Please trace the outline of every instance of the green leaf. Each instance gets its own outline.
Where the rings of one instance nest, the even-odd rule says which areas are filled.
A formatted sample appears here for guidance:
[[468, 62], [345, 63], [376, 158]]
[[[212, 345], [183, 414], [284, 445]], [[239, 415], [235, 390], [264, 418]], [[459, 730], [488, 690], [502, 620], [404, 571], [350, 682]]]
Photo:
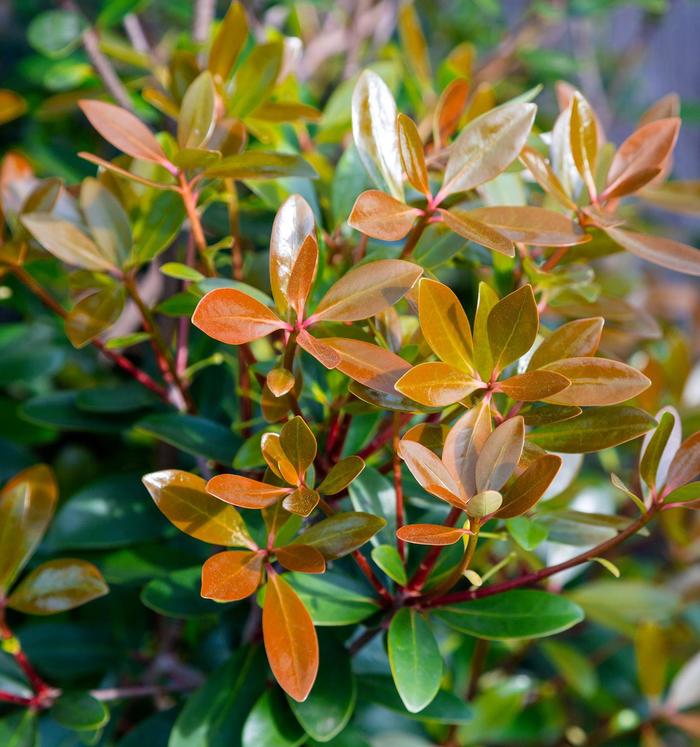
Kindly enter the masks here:
[[572, 419], [539, 427], [530, 432], [527, 437], [529, 441], [544, 449], [564, 453], [587, 453], [613, 447], [642, 436], [654, 427], [656, 421], [648, 414], [637, 408], [619, 405], [615, 406], [587, 409], [580, 415]]
[[20, 411], [23, 419], [33, 423], [63, 430], [68, 430], [114, 434], [126, 429], [131, 425], [132, 418], [127, 415], [113, 414], [109, 419], [97, 413], [90, 413], [79, 409], [76, 405], [79, 392], [75, 391], [59, 391], [33, 398], [24, 404]]
[[692, 482], [685, 485], [670, 492], [664, 499], [664, 503], [687, 503], [689, 508], [699, 508], [700, 505], [694, 505], [700, 498], [700, 482]]
[[226, 427], [216, 422], [197, 416], [178, 414], [163, 414], [150, 416], [139, 421], [135, 426], [138, 430], [170, 444], [183, 451], [228, 465], [232, 463], [241, 441]]
[[243, 747], [257, 747], [261, 745], [268, 745], [272, 747], [296, 747], [305, 741], [306, 735], [304, 731], [296, 721], [282, 693], [277, 689], [266, 691], [256, 703], [247, 718], [243, 727], [242, 739]]
[[358, 678], [358, 692], [363, 701], [374, 703], [409, 718], [431, 723], [444, 724], [468, 724], [473, 716], [472, 708], [460, 698], [450, 692], [441, 690], [428, 706], [419, 713], [414, 714], [406, 709], [392, 682], [390, 677], [382, 675], [365, 675]]
[[138, 265], [152, 260], [169, 247], [180, 230], [185, 217], [185, 210], [179, 194], [169, 191], [163, 191], [156, 195], [152, 201], [139, 217], [134, 226], [133, 247], [129, 261], [129, 265]]
[[401, 585], [407, 584], [407, 577], [406, 570], [396, 547], [392, 545], [380, 545], [373, 548], [371, 552], [371, 556], [376, 565], [380, 567], [382, 571], [394, 581]]
[[506, 526], [513, 539], [524, 549], [529, 551], [533, 550], [547, 538], [549, 531], [547, 527], [542, 525], [522, 516], [519, 516], [506, 520]]
[[165, 275], [178, 279], [186, 280], [196, 282], [203, 280], [205, 276], [195, 269], [178, 262], [167, 262], [160, 267], [160, 271]]
[[537, 306], [531, 285], [525, 285], [499, 301], [490, 311], [487, 322], [488, 339], [492, 357], [494, 370], [501, 371], [529, 351], [536, 338], [539, 324]]
[[202, 598], [200, 594], [201, 582], [201, 567], [190, 568], [173, 571], [166, 578], [157, 578], [149, 581], [142, 591], [140, 598], [143, 604], [159, 614], [180, 619], [190, 619], [218, 615], [222, 610], [222, 606], [218, 603], [211, 600]]
[[569, 644], [553, 640], [547, 640], [540, 643], [540, 647], [564, 680], [566, 684], [582, 697], [587, 698], [593, 696], [599, 685], [597, 674], [593, 664], [588, 657]]
[[315, 524], [303, 532], [296, 538], [295, 543], [307, 545], [314, 547], [328, 560], [333, 560], [348, 554], [360, 547], [378, 532], [387, 523], [383, 518], [362, 512], [347, 512], [333, 515]]
[[542, 637], [555, 634], [570, 628], [583, 620], [583, 610], [568, 598], [541, 591], [517, 589], [496, 595], [476, 599], [447, 606], [437, 610], [435, 614], [451, 627], [461, 632], [487, 639], [509, 639]]
[[315, 624], [321, 626], [340, 626], [356, 624], [368, 618], [379, 610], [379, 606], [365, 590], [360, 590], [349, 580], [335, 572], [328, 572], [322, 576], [297, 573], [285, 573], [285, 578], [295, 590], [309, 612]]
[[656, 478], [659, 465], [667, 444], [675, 425], [675, 416], [670, 412], [664, 412], [655, 431], [645, 449], [640, 462], [640, 476], [648, 486], [652, 489], [656, 487]]
[[222, 80], [226, 80], [244, 45], [248, 32], [248, 24], [244, 9], [240, 2], [231, 2], [227, 12], [222, 21], [212, 44], [208, 62], [208, 68], [212, 75]]
[[252, 112], [262, 103], [266, 100], [275, 85], [282, 64], [284, 45], [280, 40], [256, 45], [239, 67], [234, 77], [233, 95], [231, 99], [231, 114], [238, 118], [243, 118]]
[[102, 478], [89, 484], [62, 503], [48, 537], [51, 546], [59, 550], [80, 550], [119, 547], [139, 542], [154, 540], [162, 536], [167, 526], [162, 520], [160, 514], [150, 502], [143, 499], [140, 476], [136, 474], [120, 474]]
[[50, 713], [53, 719], [63, 726], [78, 731], [89, 731], [99, 729], [108, 723], [110, 714], [106, 705], [86, 692], [66, 693], [62, 694], [52, 707]]
[[273, 179], [283, 177], [299, 177], [311, 179], [317, 178], [318, 174], [310, 164], [298, 155], [292, 154], [250, 150], [243, 153], [226, 157], [204, 171], [207, 177], [231, 178], [240, 180], [247, 179]]
[[92, 564], [82, 560], [72, 559], [58, 559], [45, 562], [33, 570], [19, 583], [7, 600], [7, 606], [27, 614], [40, 615], [49, 615], [69, 610], [87, 603], [108, 593], [108, 588], [98, 569]]
[[357, 688], [352, 672], [350, 656], [344, 646], [332, 635], [327, 633], [319, 635], [320, 655], [319, 670], [313, 687], [306, 700], [300, 703], [288, 697], [289, 704], [296, 718], [310, 737], [320, 742], [327, 742], [343, 731], [353, 713], [357, 697]]
[[50, 10], [34, 16], [27, 30], [27, 38], [31, 46], [39, 52], [50, 58], [56, 59], [67, 56], [80, 45], [81, 36], [87, 25], [82, 15], [78, 12], [65, 10]]
[[242, 747], [242, 730], [245, 719], [264, 688], [267, 672], [261, 647], [253, 648], [239, 648], [223, 666], [211, 675], [205, 684], [187, 700], [175, 723], [167, 747]]
[[396, 527], [395, 518], [395, 510], [396, 500], [394, 487], [390, 481], [373, 467], [367, 467], [349, 486], [349, 494], [352, 505], [355, 510], [379, 516], [386, 517], [386, 524], [371, 540], [373, 545], [394, 543]]
[[177, 140], [181, 149], [196, 149], [204, 146], [212, 133], [215, 123], [215, 93], [212, 75], [207, 71], [203, 71], [189, 86], [183, 98], [177, 124]]
[[325, 495], [335, 495], [343, 490], [356, 479], [359, 474], [364, 470], [365, 464], [363, 460], [357, 456], [348, 456], [336, 462], [317, 488], [318, 492]]
[[131, 230], [128, 216], [121, 204], [112, 193], [99, 180], [92, 178], [87, 178], [82, 182], [79, 201], [81, 210], [94, 240], [110, 263], [120, 267], [126, 260], [131, 250], [132, 245]]
[[160, 403], [158, 397], [137, 382], [123, 382], [116, 386], [98, 386], [79, 391], [75, 401], [78, 408], [85, 411], [96, 413], [115, 413], [135, 411]]
[[38, 717], [36, 712], [31, 709], [21, 709], [14, 713], [0, 719], [0, 742], [7, 747], [38, 747]]
[[432, 702], [439, 690], [443, 672], [443, 662], [432, 630], [420, 613], [413, 609], [403, 608], [393, 617], [388, 631], [388, 653], [393, 679], [403, 703], [410, 712], [415, 713], [421, 711]]

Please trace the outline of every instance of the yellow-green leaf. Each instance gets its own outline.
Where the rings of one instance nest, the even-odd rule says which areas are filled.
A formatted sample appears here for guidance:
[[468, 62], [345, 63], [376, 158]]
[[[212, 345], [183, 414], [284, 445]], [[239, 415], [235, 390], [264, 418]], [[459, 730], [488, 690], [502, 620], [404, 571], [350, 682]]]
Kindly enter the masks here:
[[499, 301], [490, 311], [487, 322], [488, 341], [495, 371], [501, 371], [529, 351], [537, 336], [539, 321], [537, 306], [531, 286], [525, 285]]

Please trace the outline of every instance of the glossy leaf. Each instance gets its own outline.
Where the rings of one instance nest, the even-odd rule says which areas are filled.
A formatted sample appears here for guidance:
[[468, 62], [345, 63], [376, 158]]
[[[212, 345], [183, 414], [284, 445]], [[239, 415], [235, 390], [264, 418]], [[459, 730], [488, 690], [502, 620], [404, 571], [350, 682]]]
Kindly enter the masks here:
[[462, 486], [464, 494], [468, 496], [476, 494], [476, 464], [479, 455], [491, 433], [491, 417], [489, 405], [483, 401], [459, 418], [450, 430], [445, 440], [442, 454], [443, 462], [450, 472]]
[[493, 360], [489, 343], [487, 323], [490, 312], [499, 301], [498, 297], [494, 290], [484, 282], [479, 282], [477, 304], [473, 328], [473, 336], [475, 341], [474, 352], [474, 363], [477, 371], [483, 380], [489, 380], [493, 367]]
[[382, 528], [386, 523], [383, 518], [362, 512], [348, 512], [335, 514], [313, 525], [304, 531], [295, 539], [294, 544], [299, 544], [311, 546], [320, 552], [326, 560], [333, 560], [348, 554], [362, 546]]
[[590, 236], [581, 230], [577, 224], [559, 213], [547, 209], [527, 206], [493, 206], [469, 211], [468, 216], [473, 219], [491, 227], [510, 240], [536, 246], [570, 246], [585, 243], [590, 240]]
[[213, 555], [206, 560], [202, 568], [202, 584], [201, 593], [202, 597], [220, 602], [229, 602], [243, 599], [253, 594], [260, 584], [262, 576], [263, 554], [245, 551], [227, 551]]
[[286, 495], [282, 503], [283, 507], [290, 512], [304, 517], [309, 515], [318, 504], [320, 496], [318, 492], [304, 485], [301, 485], [294, 490]]
[[305, 741], [307, 735], [295, 719], [282, 693], [276, 689], [271, 689], [263, 693], [248, 715], [243, 726], [242, 737], [242, 747], [256, 747], [260, 745], [268, 745], [276, 747], [297, 747]]
[[657, 236], [651, 236], [617, 228], [607, 228], [606, 232], [612, 240], [637, 257], [677, 272], [700, 277], [700, 250], [668, 238]]
[[294, 194], [285, 201], [278, 210], [273, 223], [270, 244], [269, 264], [270, 282], [275, 303], [281, 314], [285, 314], [288, 307], [287, 292], [291, 275], [306, 237], [314, 232], [315, 220], [312, 210], [301, 195]]
[[456, 78], [449, 83], [441, 93], [433, 117], [433, 138], [436, 148], [440, 148], [443, 143], [449, 138], [456, 129], [466, 105], [469, 91], [469, 83], [464, 78]]
[[509, 518], [521, 515], [533, 508], [551, 484], [561, 468], [563, 458], [552, 454], [546, 454], [533, 461], [509, 486], [503, 493], [503, 502], [497, 513], [498, 518]]
[[435, 614], [448, 625], [457, 631], [482, 638], [497, 640], [502, 639], [535, 638], [551, 635], [567, 630], [583, 620], [583, 611], [579, 606], [565, 597], [541, 591], [529, 590], [512, 590], [504, 593], [447, 606], [438, 610]]
[[535, 351], [528, 366], [530, 370], [539, 368], [556, 361], [563, 359], [593, 356], [598, 349], [603, 328], [604, 320], [601, 316], [583, 319], [577, 319], [562, 325], [552, 332], [539, 346]]
[[399, 456], [404, 460], [417, 482], [428, 492], [455, 505], [463, 506], [464, 502], [459, 485], [439, 458], [422, 444], [408, 440], [400, 440], [398, 450]]
[[533, 370], [501, 381], [498, 385], [498, 390], [503, 392], [515, 401], [538, 401], [555, 395], [567, 389], [571, 383], [565, 375], [549, 370]]
[[283, 547], [275, 548], [274, 552], [277, 559], [281, 566], [290, 571], [317, 574], [324, 573], [326, 568], [325, 559], [319, 550], [309, 545], [297, 544], [293, 544]]
[[364, 70], [355, 86], [352, 97], [352, 125], [354, 141], [363, 164], [374, 182], [379, 188], [386, 187], [391, 195], [398, 200], [403, 200], [402, 168], [396, 124], [397, 111], [395, 102], [390, 90], [380, 76], [370, 70]]
[[101, 136], [115, 147], [133, 158], [154, 162], [168, 166], [169, 162], [161, 146], [148, 128], [130, 112], [118, 106], [97, 100], [83, 100], [78, 103], [83, 112], [95, 129], [99, 132]]
[[472, 189], [497, 176], [516, 158], [524, 145], [533, 123], [536, 111], [535, 104], [513, 104], [502, 106], [487, 112], [471, 122], [461, 133], [450, 149], [450, 155], [445, 171], [444, 181], [440, 193], [442, 197]]
[[446, 285], [430, 279], [422, 278], [419, 284], [419, 295], [418, 312], [421, 331], [427, 343], [440, 360], [463, 371], [472, 372], [473, 346], [471, 330], [467, 316], [455, 293]]
[[319, 650], [317, 636], [310, 616], [305, 606], [289, 584], [274, 572], [269, 574], [263, 610], [262, 624], [265, 649], [269, 663], [276, 680], [289, 696], [298, 701], [305, 701], [314, 683], [319, 668]]
[[675, 489], [695, 479], [700, 473], [700, 432], [688, 437], [681, 445], [674, 457], [670, 465], [666, 485], [666, 489]]
[[594, 113], [586, 100], [579, 92], [574, 92], [571, 103], [570, 126], [570, 141], [571, 153], [578, 172], [588, 187], [591, 199], [595, 198], [596, 194], [594, 178], [598, 146], [597, 125]]
[[217, 545], [254, 548], [254, 544], [239, 513], [232, 507], [212, 496], [206, 490], [206, 480], [187, 472], [172, 469], [148, 474], [144, 476], [143, 483], [161, 512], [180, 530], [202, 541]]
[[656, 487], [657, 475], [661, 461], [675, 426], [675, 416], [670, 412], [664, 412], [659, 420], [659, 424], [647, 444], [642, 453], [639, 470], [640, 476], [649, 487], [653, 489]]
[[397, 120], [398, 138], [401, 162], [409, 184], [416, 190], [430, 197], [430, 191], [428, 175], [423, 146], [418, 130], [413, 120], [403, 114], [399, 114]]
[[327, 292], [317, 306], [312, 318], [314, 323], [320, 321], [352, 322], [365, 319], [379, 313], [400, 300], [415, 283], [422, 273], [422, 268], [414, 263], [401, 260], [377, 260], [352, 269], [340, 278]]
[[524, 422], [521, 415], [506, 420], [494, 430], [486, 441], [478, 457], [475, 470], [476, 478], [476, 486], [478, 491], [499, 490], [513, 473], [520, 459], [524, 444]]
[[266, 381], [267, 386], [275, 397], [282, 397], [293, 389], [295, 384], [295, 379], [292, 372], [284, 368], [274, 368], [267, 374]]
[[369, 591], [357, 588], [343, 576], [330, 572], [323, 575], [287, 574], [287, 578], [308, 609], [315, 624], [321, 626], [342, 626], [355, 624], [364, 620], [376, 613], [379, 607]]
[[7, 605], [11, 608], [27, 614], [40, 615], [50, 615], [73, 609], [108, 593], [108, 588], [99, 570], [93, 564], [83, 560], [69, 559], [59, 559], [46, 562], [34, 569], [25, 577], [8, 597]]
[[259, 301], [238, 290], [231, 288], [221, 288], [209, 292], [200, 301], [192, 317], [193, 324], [211, 337], [221, 342], [236, 345], [251, 341], [267, 335], [274, 331], [288, 327], [287, 323], [283, 321]]
[[443, 670], [443, 662], [432, 630], [421, 614], [414, 609], [403, 608], [393, 617], [388, 632], [388, 653], [391, 670], [395, 685], [406, 708], [413, 713], [423, 710], [435, 697], [439, 691]]
[[337, 368], [352, 379], [368, 387], [390, 394], [395, 394], [395, 383], [411, 366], [399, 356], [384, 348], [360, 340], [337, 338], [323, 338], [322, 342], [336, 352], [340, 358]]
[[528, 434], [529, 441], [542, 448], [563, 453], [586, 453], [613, 447], [642, 436], [654, 427], [655, 423], [654, 419], [643, 411], [633, 407], [619, 405], [610, 407], [589, 409], [575, 418], [538, 427]]
[[198, 76], [189, 86], [183, 98], [177, 124], [177, 135], [178, 143], [181, 149], [194, 149], [204, 147], [213, 131], [215, 123], [215, 93], [212, 75], [206, 70]]
[[402, 585], [406, 585], [407, 581], [407, 576], [405, 567], [400, 555], [396, 547], [392, 545], [377, 545], [372, 549], [371, 554], [372, 559], [377, 566], [390, 578], [398, 584]]
[[591, 357], [581, 357], [561, 360], [547, 365], [546, 370], [561, 374], [571, 382], [569, 387], [559, 393], [547, 398], [548, 402], [564, 405], [594, 406], [618, 404], [636, 396], [649, 387], [651, 381], [636, 369], [617, 361]]
[[465, 535], [469, 534], [468, 530], [459, 528], [433, 524], [410, 524], [399, 528], [397, 531], [397, 537], [406, 542], [414, 544], [437, 546], [452, 545], [462, 539]]
[[562, 205], [568, 209], [572, 210], [576, 210], [576, 205], [567, 193], [564, 187], [547, 160], [538, 151], [525, 145], [520, 154], [520, 159], [527, 168], [532, 176], [544, 190], [558, 201]]
[[368, 190], [359, 194], [348, 219], [348, 225], [371, 237], [386, 241], [397, 241], [405, 237], [411, 229], [417, 217], [421, 215], [421, 211], [402, 202], [379, 190]]
[[75, 348], [81, 348], [108, 329], [116, 322], [122, 312], [124, 304], [124, 292], [121, 287], [109, 285], [101, 288], [82, 297], [67, 314], [64, 325], [66, 335]]
[[41, 541], [53, 517], [58, 498], [58, 489], [54, 475], [47, 465], [36, 465], [19, 473], [7, 483], [0, 494], [0, 592], [6, 591], [33, 554]]
[[500, 507], [502, 503], [502, 494], [498, 491], [489, 489], [478, 492], [469, 499], [466, 510], [467, 515], [478, 519], [482, 519], [495, 513]]
[[395, 383], [396, 390], [405, 396], [423, 405], [431, 407], [444, 407], [460, 401], [481, 388], [485, 388], [485, 384], [471, 375], [446, 363], [438, 362], [429, 362], [419, 364], [408, 371]]
[[295, 312], [298, 320], [303, 319], [307, 299], [316, 275], [318, 260], [318, 248], [316, 240], [313, 234], [309, 234], [303, 242], [293, 266], [289, 279], [287, 290], [288, 297], [287, 302]]
[[346, 488], [364, 469], [365, 463], [359, 456], [348, 456], [336, 462], [318, 487], [318, 492], [324, 495], [336, 495]]
[[279, 434], [273, 433], [264, 433], [261, 439], [261, 448], [262, 454], [267, 464], [275, 475], [289, 484], [295, 486], [298, 482], [298, 476], [294, 466], [283, 450]]
[[109, 722], [109, 711], [106, 705], [86, 692], [70, 692], [60, 696], [51, 709], [50, 713], [52, 719], [68, 729], [80, 732], [87, 732], [100, 729]]
[[505, 235], [491, 226], [472, 217], [471, 213], [454, 210], [438, 209], [443, 221], [452, 231], [469, 240], [473, 241], [508, 257], [513, 257], [515, 253], [513, 241]]
[[342, 360], [340, 353], [326, 343], [328, 338], [320, 339], [310, 335], [305, 329], [301, 329], [297, 336], [297, 342], [300, 348], [306, 351], [320, 362], [327, 368], [332, 369], [338, 367]]
[[206, 483], [207, 492], [221, 501], [235, 506], [252, 509], [260, 509], [272, 506], [283, 497], [291, 493], [292, 489], [288, 487], [279, 487], [241, 476], [232, 474], [222, 474], [214, 477]]
[[501, 371], [529, 351], [536, 338], [539, 324], [537, 306], [531, 286], [525, 285], [499, 301], [491, 310], [488, 316], [487, 325], [488, 338], [494, 370]]
[[286, 457], [291, 463], [300, 479], [301, 479], [316, 457], [317, 447], [316, 440], [310, 428], [300, 416], [296, 416], [284, 424], [280, 433], [280, 445]]

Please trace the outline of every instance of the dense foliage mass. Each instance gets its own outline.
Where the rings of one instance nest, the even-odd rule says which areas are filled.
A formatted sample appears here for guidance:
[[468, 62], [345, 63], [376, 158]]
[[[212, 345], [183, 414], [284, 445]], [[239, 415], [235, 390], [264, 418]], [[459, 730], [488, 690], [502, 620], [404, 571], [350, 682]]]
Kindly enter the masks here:
[[[0, 170], [2, 307], [9, 321], [0, 328], [0, 472], [0, 745], [243, 747], [536, 744], [689, 744], [700, 735], [700, 610], [696, 577], [700, 452], [692, 347], [672, 317], [699, 300], [687, 279], [700, 276], [700, 252], [650, 223], [648, 206], [692, 215], [700, 209], [699, 183], [672, 181], [673, 153], [681, 124], [678, 97], [669, 94], [645, 112], [623, 143], [611, 143], [590, 102], [575, 86], [557, 82], [555, 119], [537, 113], [541, 89], [486, 78], [465, 41], [435, 65], [413, 5], [400, 5], [397, 35], [375, 62], [326, 91], [300, 70], [301, 41], [259, 28], [236, 1], [214, 24], [199, 2], [194, 37], [169, 33], [153, 48], [129, 3], [109, 2], [93, 26], [72, 7], [38, 15], [28, 30], [32, 45], [67, 71], [80, 44], [97, 76], [43, 103], [43, 115], [66, 114], [94, 147], [82, 153], [84, 179], [67, 181], [43, 172], [20, 146], [5, 153]], [[28, 102], [8, 89], [0, 97], [4, 122], [23, 116]], [[123, 22], [132, 46], [113, 31]]]

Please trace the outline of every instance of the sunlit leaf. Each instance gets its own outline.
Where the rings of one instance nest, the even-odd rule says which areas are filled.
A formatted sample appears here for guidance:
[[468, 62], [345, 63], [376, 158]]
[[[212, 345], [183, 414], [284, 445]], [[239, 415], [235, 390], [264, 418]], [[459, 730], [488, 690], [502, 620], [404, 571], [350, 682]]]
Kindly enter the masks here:
[[260, 584], [262, 576], [263, 554], [245, 551], [227, 551], [218, 553], [207, 559], [202, 568], [202, 582], [201, 593], [202, 597], [221, 602], [229, 602], [243, 599], [253, 594]]
[[430, 524], [410, 524], [399, 528], [397, 531], [397, 537], [406, 542], [416, 544], [436, 546], [451, 545], [457, 542], [469, 533], [468, 530], [440, 525]]
[[396, 390], [405, 396], [421, 404], [431, 407], [443, 407], [458, 402], [477, 390], [486, 386], [483, 382], [449, 364], [440, 362], [429, 362], [419, 364], [408, 371], [395, 383]]
[[300, 248], [289, 277], [287, 288], [288, 303], [295, 312], [298, 320], [303, 319], [307, 299], [316, 275], [318, 260], [318, 248], [316, 240], [313, 234], [309, 234], [304, 240]]
[[273, 505], [283, 497], [292, 492], [290, 487], [279, 487], [238, 475], [230, 474], [222, 474], [211, 478], [206, 485], [207, 492], [221, 501], [235, 506], [252, 509], [262, 509]]
[[570, 385], [570, 381], [565, 375], [547, 370], [533, 370], [501, 381], [498, 385], [498, 390], [503, 392], [516, 401], [533, 401], [542, 400], [565, 390]]
[[666, 489], [675, 489], [689, 482], [697, 477], [700, 473], [700, 431], [688, 437], [685, 441], [684, 441], [675, 455], [670, 465], [666, 485]]
[[230, 100], [230, 112], [234, 117], [243, 118], [250, 114], [267, 98], [274, 87], [282, 65], [284, 47], [282, 41], [278, 39], [270, 42], [257, 44], [239, 66], [234, 76], [233, 83], [233, 94]]
[[402, 202], [379, 190], [367, 190], [359, 195], [348, 218], [348, 224], [354, 228], [371, 237], [386, 241], [397, 241], [405, 237], [411, 229], [417, 217], [421, 215], [421, 211]]
[[606, 232], [612, 240], [634, 255], [652, 263], [678, 272], [695, 276], [700, 276], [700, 250], [665, 237], [651, 236], [617, 228], [607, 228]]
[[317, 548], [308, 545], [298, 544], [293, 544], [283, 547], [279, 547], [274, 550], [277, 560], [285, 569], [298, 572], [315, 574], [324, 573], [326, 568], [325, 558]]
[[674, 429], [675, 423], [675, 416], [670, 412], [664, 412], [659, 420], [659, 424], [648, 443], [643, 451], [639, 469], [640, 476], [649, 487], [653, 489], [656, 488], [657, 475], [660, 463], [664, 455], [666, 447]]
[[181, 149], [195, 149], [204, 147], [213, 131], [215, 123], [215, 91], [211, 74], [206, 70], [198, 76], [189, 86], [183, 98], [177, 124], [177, 135], [178, 143]]
[[430, 193], [428, 174], [425, 159], [423, 145], [417, 128], [413, 120], [403, 114], [399, 114], [397, 119], [398, 137], [401, 161], [408, 181], [413, 188], [429, 197]]
[[538, 501], [548, 488], [556, 476], [562, 464], [562, 460], [560, 456], [548, 454], [540, 457], [530, 464], [525, 471], [521, 473], [503, 493], [503, 502], [496, 516], [502, 518], [511, 518], [525, 513], [535, 506]]
[[472, 217], [471, 213], [460, 211], [439, 209], [439, 213], [447, 226], [458, 235], [475, 242], [506, 256], [512, 257], [516, 253], [512, 240], [499, 231], [486, 224]]
[[494, 370], [500, 371], [528, 352], [536, 338], [539, 324], [537, 306], [531, 286], [525, 285], [499, 301], [490, 311], [487, 322], [488, 339], [490, 347]]
[[469, 91], [469, 82], [463, 78], [456, 78], [449, 83], [441, 93], [433, 117], [433, 138], [436, 148], [440, 148], [443, 143], [449, 138], [456, 129], [466, 104]]
[[337, 353], [340, 358], [337, 368], [351, 378], [368, 387], [390, 394], [395, 394], [395, 385], [399, 378], [410, 368], [409, 364], [393, 352], [366, 342], [349, 338], [335, 338], [324, 338], [320, 341]]
[[543, 208], [524, 206], [495, 206], [475, 209], [466, 213], [469, 217], [491, 227], [512, 241], [519, 242], [535, 246], [570, 246], [585, 243], [592, 238], [580, 229], [577, 224], [559, 213]]
[[539, 152], [532, 148], [525, 146], [520, 153], [520, 159], [541, 187], [567, 209], [576, 210], [576, 205], [567, 193], [561, 182], [546, 159]]
[[445, 440], [443, 450], [443, 462], [448, 469], [456, 478], [462, 486], [465, 495], [473, 495], [477, 492], [476, 481], [476, 465], [479, 454], [491, 433], [491, 417], [489, 404], [482, 402], [460, 417], [451, 428]]
[[439, 458], [422, 444], [408, 440], [401, 440], [399, 444], [398, 453], [405, 462], [417, 482], [428, 492], [454, 505], [463, 507], [464, 501], [459, 485]]
[[244, 45], [248, 31], [247, 18], [243, 7], [240, 2], [234, 1], [230, 5], [226, 14], [219, 27], [213, 42], [208, 61], [208, 68], [212, 75], [226, 81], [234, 64]]
[[562, 325], [552, 332], [535, 351], [528, 366], [530, 370], [539, 368], [553, 362], [563, 359], [593, 356], [597, 352], [605, 320], [601, 317], [594, 317], [585, 319], [577, 319]]
[[587, 186], [592, 200], [596, 197], [596, 193], [594, 176], [595, 172], [598, 147], [597, 124], [594, 113], [585, 98], [578, 91], [573, 94], [571, 102], [570, 127], [570, 144], [572, 156], [577, 169]]
[[294, 490], [286, 495], [283, 501], [283, 507], [288, 511], [295, 514], [306, 517], [310, 514], [319, 502], [319, 496], [318, 492], [304, 485], [300, 485]]

